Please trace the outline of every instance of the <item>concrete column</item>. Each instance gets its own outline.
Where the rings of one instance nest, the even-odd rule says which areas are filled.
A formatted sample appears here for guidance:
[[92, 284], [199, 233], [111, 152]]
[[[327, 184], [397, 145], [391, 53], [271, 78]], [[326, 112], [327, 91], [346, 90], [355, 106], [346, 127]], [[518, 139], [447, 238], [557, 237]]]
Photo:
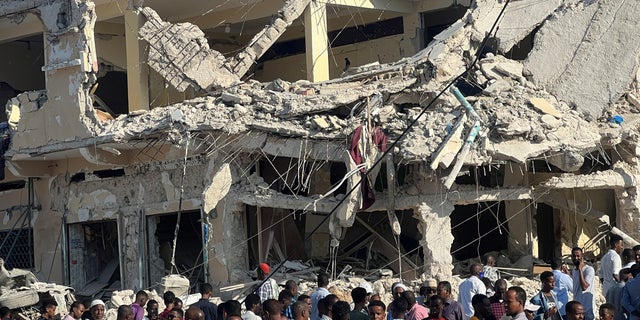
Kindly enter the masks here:
[[127, 9], [124, 14], [125, 20], [125, 31], [127, 74], [128, 104], [129, 111], [142, 110], [149, 110], [149, 72], [147, 63], [144, 56], [145, 48], [145, 42], [140, 40], [137, 32], [144, 23], [144, 17], [135, 10]]
[[451, 232], [451, 221], [449, 216], [453, 212], [454, 208], [453, 204], [447, 202], [440, 204], [428, 204], [424, 203], [414, 210], [414, 217], [418, 219], [419, 223], [418, 228], [422, 235], [420, 242], [422, 246], [424, 255], [424, 274], [428, 277], [435, 277], [438, 279], [445, 279], [452, 276], [453, 267], [452, 263], [451, 248], [454, 238]]
[[75, 0], [73, 1], [55, 1], [38, 11], [45, 28], [44, 52], [46, 64], [41, 68], [45, 73], [46, 80], [47, 98], [43, 105], [36, 108], [26, 105], [22, 107], [17, 129], [12, 138], [12, 148], [16, 149], [46, 145], [51, 142], [66, 141], [94, 136], [97, 121], [88, 92], [95, 79], [97, 64], [93, 29], [96, 17], [93, 2]]
[[165, 266], [165, 262], [160, 257], [160, 249], [158, 241], [156, 234], [158, 218], [156, 217], [150, 217], [147, 220], [148, 229], [147, 227], [148, 254], [149, 276], [149, 284], [152, 285], [160, 282], [164, 275]]
[[82, 225], [78, 224], [73, 224], [68, 226], [69, 234], [69, 269], [70, 281], [69, 285], [75, 288], [81, 288], [86, 285], [86, 281], [84, 269], [84, 253], [86, 249], [85, 247], [84, 230]]
[[631, 188], [621, 189], [615, 189], [615, 193], [617, 201], [617, 218], [616, 225], [625, 233], [637, 241], [640, 241], [640, 200], [638, 197], [638, 190], [635, 186]]
[[120, 212], [120, 216], [119, 221], [122, 234], [120, 253], [122, 257], [121, 261], [124, 265], [119, 266], [122, 269], [121, 274], [125, 277], [121, 280], [123, 288], [131, 288], [135, 291], [143, 288], [140, 284], [141, 280], [140, 274], [141, 273], [139, 261], [140, 251], [139, 241], [145, 241], [143, 237], [139, 234], [139, 213], [133, 210]]
[[204, 222], [208, 227], [207, 249], [209, 260], [208, 268], [211, 284], [215, 286], [222, 286], [234, 283], [240, 283], [248, 280], [245, 272], [248, 268], [248, 249], [246, 235], [246, 229], [244, 225], [244, 206], [237, 198], [233, 186], [240, 181], [242, 170], [248, 166], [247, 162], [241, 160], [235, 165], [223, 162], [223, 158], [214, 156], [210, 159], [207, 170], [203, 195]]
[[245, 212], [244, 207], [233, 195], [229, 195], [219, 202], [214, 214], [208, 216], [208, 221], [210, 228], [210, 238], [208, 243], [210, 280], [213, 286], [222, 286], [237, 283], [245, 282], [249, 280], [246, 275], [246, 271], [249, 267], [248, 262], [248, 248], [243, 216]]
[[313, 0], [305, 10], [304, 14], [306, 57], [307, 80], [314, 82], [329, 80], [329, 61], [328, 48], [329, 44], [327, 24], [327, 15], [326, 4], [314, 1]]
[[402, 16], [403, 20], [404, 32], [402, 40], [400, 47], [402, 57], [407, 57], [413, 55], [419, 51], [424, 47], [424, 32], [422, 24], [422, 18], [419, 12], [409, 14], [405, 14]]
[[505, 201], [505, 213], [510, 236], [509, 235], [508, 246], [509, 252], [515, 254], [516, 256], [533, 254], [533, 244], [535, 231], [533, 226], [532, 217], [529, 200], [517, 200], [515, 201]]

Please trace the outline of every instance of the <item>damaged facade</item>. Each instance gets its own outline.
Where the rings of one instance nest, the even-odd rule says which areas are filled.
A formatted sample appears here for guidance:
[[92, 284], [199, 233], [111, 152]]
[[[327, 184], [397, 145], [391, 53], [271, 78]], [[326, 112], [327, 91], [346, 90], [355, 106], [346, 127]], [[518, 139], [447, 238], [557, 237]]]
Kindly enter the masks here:
[[[522, 0], [510, 3], [484, 47], [482, 42], [501, 12], [503, 3], [427, 0], [362, 1], [358, 0], [216, 1], [138, 1], [134, 0], [4, 1], [0, 8], [0, 39], [6, 64], [0, 71], [10, 145], [4, 150], [5, 178], [0, 184], [4, 235], [26, 234], [33, 253], [26, 265], [5, 258], [9, 267], [31, 268], [47, 281], [68, 284], [90, 296], [107, 287], [148, 288], [172, 271], [220, 286], [248, 281], [247, 271], [262, 261], [310, 260], [324, 267], [337, 260], [339, 272], [347, 263], [364, 273], [387, 267], [407, 278], [451, 276], [454, 262], [500, 250], [508, 256], [498, 263], [532, 268], [533, 258], [547, 259], [569, 253], [572, 246], [583, 246], [593, 259], [607, 245], [601, 240], [609, 230], [625, 235], [628, 245], [640, 238], [640, 201], [637, 190], [640, 35], [633, 26], [640, 7], [624, 1]], [[361, 192], [358, 182], [368, 172], [369, 191]], [[0, 250], [6, 257], [16, 247], [6, 243]], [[446, 89], [453, 80], [459, 96]], [[350, 153], [355, 147], [361, 158], [357, 163]]]

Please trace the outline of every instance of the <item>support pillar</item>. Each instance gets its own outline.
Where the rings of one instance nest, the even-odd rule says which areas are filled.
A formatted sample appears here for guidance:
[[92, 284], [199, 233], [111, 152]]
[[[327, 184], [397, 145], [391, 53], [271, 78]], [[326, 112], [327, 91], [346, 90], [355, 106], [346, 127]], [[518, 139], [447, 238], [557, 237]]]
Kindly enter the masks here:
[[247, 162], [243, 161], [236, 165], [232, 165], [223, 161], [223, 156], [218, 157], [214, 156], [209, 160], [203, 195], [203, 229], [209, 230], [204, 234], [207, 238], [203, 239], [208, 255], [208, 271], [210, 282], [214, 286], [223, 286], [235, 283], [240, 283], [248, 281], [245, 271], [249, 268], [248, 261], [248, 246], [243, 216], [244, 212], [244, 206], [233, 193], [232, 189], [234, 184], [238, 183], [242, 174], [241, 168], [246, 168]]
[[147, 63], [144, 57], [146, 51], [145, 42], [140, 40], [137, 32], [144, 23], [143, 15], [139, 14], [136, 8], [125, 10], [125, 34], [127, 74], [128, 106], [129, 112], [137, 110], [149, 110], [149, 72]]
[[213, 286], [222, 286], [250, 281], [247, 277], [246, 272], [249, 268], [248, 261], [248, 246], [245, 228], [243, 221], [244, 207], [235, 196], [228, 196], [219, 202], [213, 214], [208, 215], [207, 220], [210, 232], [209, 233], [210, 238], [208, 242], [209, 262], [208, 267], [211, 281]]
[[505, 201], [505, 214], [509, 231], [508, 249], [510, 253], [515, 253], [516, 256], [529, 255], [533, 255], [538, 256], [533, 251], [534, 234], [536, 234], [533, 224], [533, 220], [529, 203], [529, 200], [517, 200], [513, 201]]
[[121, 262], [121, 276], [125, 276], [121, 280], [122, 288], [131, 288], [135, 291], [142, 289], [141, 280], [142, 282], [141, 271], [140, 257], [142, 253], [140, 249], [139, 241], [145, 241], [143, 236], [141, 240], [140, 227], [140, 213], [136, 210], [119, 212], [118, 227], [121, 231], [121, 244], [120, 248]]
[[640, 200], [638, 197], [638, 190], [635, 186], [630, 188], [622, 189], [615, 189], [618, 211], [617, 209], [616, 225], [625, 233], [637, 241], [640, 241]]
[[313, 1], [311, 1], [305, 10], [304, 14], [306, 57], [307, 80], [314, 82], [329, 80], [329, 44], [327, 24], [327, 15], [326, 4]]
[[418, 228], [423, 236], [420, 242], [423, 249], [424, 257], [424, 274], [428, 277], [434, 277], [438, 279], [446, 279], [452, 276], [453, 265], [452, 262], [451, 248], [454, 238], [451, 232], [451, 224], [450, 215], [454, 209], [454, 205], [448, 202], [440, 204], [428, 204], [424, 203], [414, 210], [414, 217], [418, 219], [419, 223]]

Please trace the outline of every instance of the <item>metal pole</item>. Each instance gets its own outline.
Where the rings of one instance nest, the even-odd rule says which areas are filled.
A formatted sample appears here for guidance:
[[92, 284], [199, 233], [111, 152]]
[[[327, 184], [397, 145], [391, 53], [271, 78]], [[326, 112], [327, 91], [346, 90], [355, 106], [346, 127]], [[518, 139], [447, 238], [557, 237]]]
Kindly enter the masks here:
[[68, 237], [67, 218], [66, 209], [62, 218], [62, 223], [61, 228], [62, 226], [61, 234], [62, 234], [60, 242], [61, 249], [62, 261], [63, 279], [66, 284], [70, 284], [70, 279], [68, 251]]
[[28, 231], [27, 229], [28, 235], [28, 244], [30, 248], [29, 257], [29, 265], [30, 271], [33, 271], [33, 255], [34, 249], [33, 251], [32, 236], [32, 210], [34, 206], [34, 191], [33, 182], [34, 180], [31, 176], [28, 180]]
[[202, 247], [203, 257], [203, 264], [204, 282], [209, 284], [209, 262], [208, 249], [209, 227], [208, 220], [205, 213], [203, 207], [200, 208], [201, 220]]

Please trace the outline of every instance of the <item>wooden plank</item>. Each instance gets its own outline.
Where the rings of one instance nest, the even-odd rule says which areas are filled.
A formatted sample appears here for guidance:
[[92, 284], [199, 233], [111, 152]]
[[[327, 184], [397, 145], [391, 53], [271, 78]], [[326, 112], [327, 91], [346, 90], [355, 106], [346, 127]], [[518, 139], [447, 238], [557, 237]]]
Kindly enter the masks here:
[[[372, 248], [383, 254], [392, 260], [396, 260], [398, 252], [396, 247], [388, 241], [374, 229], [363, 220], [359, 217], [356, 216], [356, 220], [361, 224], [380, 240], [382, 246], [380, 247]], [[415, 278], [417, 275], [417, 271], [418, 267], [409, 259], [405, 256], [403, 256], [400, 263], [402, 263], [403, 275], [407, 275], [406, 278]], [[396, 272], [398, 272], [397, 263], [393, 263], [390, 267]]]

